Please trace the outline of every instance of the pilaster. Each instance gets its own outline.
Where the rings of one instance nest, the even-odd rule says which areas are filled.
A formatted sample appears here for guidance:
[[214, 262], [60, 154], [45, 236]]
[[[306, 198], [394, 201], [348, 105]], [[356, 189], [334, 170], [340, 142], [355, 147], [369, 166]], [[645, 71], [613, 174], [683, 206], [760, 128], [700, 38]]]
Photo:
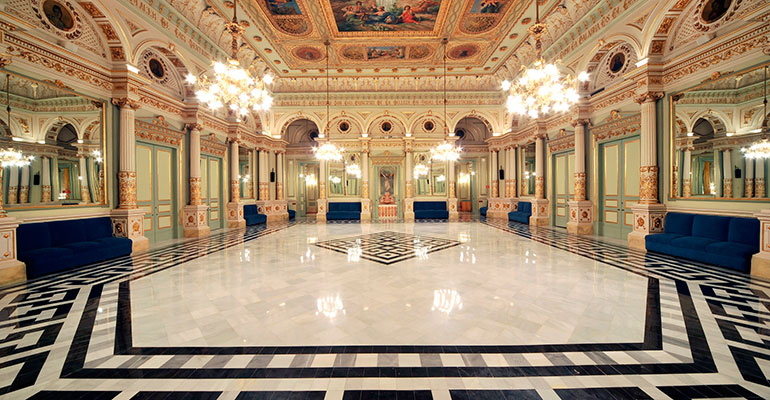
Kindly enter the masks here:
[[238, 139], [231, 137], [230, 140], [230, 201], [226, 204], [227, 214], [227, 224], [228, 228], [240, 228], [246, 226], [246, 222], [243, 216], [243, 204], [240, 200], [240, 186], [237, 178], [238, 174], [238, 156], [239, 152], [238, 145]]
[[458, 221], [459, 219], [458, 200], [457, 198], [450, 198], [448, 199], [447, 200], [447, 208], [449, 212], [449, 221]]
[[403, 200], [404, 216], [404, 220], [407, 222], [414, 222], [415, 218], [414, 209], [414, 199], [412, 198], [406, 198]]
[[585, 126], [591, 122], [588, 119], [579, 117], [571, 123], [575, 128], [575, 147], [574, 198], [568, 202], [570, 219], [567, 225], [567, 229], [568, 233], [583, 235], [589, 235], [593, 234], [593, 203], [587, 200], [587, 185], [585, 167], [586, 163], [585, 148]]
[[189, 151], [189, 164], [190, 176], [188, 181], [189, 187], [189, 204], [183, 207], [183, 231], [184, 237], [204, 237], [210, 235], [210, 228], [207, 224], [207, 218], [208, 206], [202, 204], [200, 160], [200, 134], [203, 127], [196, 123], [189, 123], [185, 125], [189, 133], [190, 150]]

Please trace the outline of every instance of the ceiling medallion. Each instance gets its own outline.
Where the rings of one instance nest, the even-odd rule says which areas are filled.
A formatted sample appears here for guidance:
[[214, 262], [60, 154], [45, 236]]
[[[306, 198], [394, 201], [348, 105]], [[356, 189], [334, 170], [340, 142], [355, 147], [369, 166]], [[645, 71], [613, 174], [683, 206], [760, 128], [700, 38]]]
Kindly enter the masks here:
[[248, 69], [240, 68], [240, 64], [237, 59], [238, 41], [245, 29], [237, 21], [237, 0], [234, 0], [234, 12], [232, 22], [225, 25], [225, 29], [232, 35], [231, 50], [231, 56], [226, 63], [216, 62], [214, 66], [214, 77], [212, 81], [205, 75], [198, 77], [189, 73], [186, 79], [187, 83], [192, 85], [197, 83], [198, 88], [196, 95], [200, 101], [205, 103], [213, 110], [226, 106], [239, 118], [247, 115], [249, 110], [258, 111], [265, 111], [270, 109], [273, 100], [267, 88], [273, 81], [273, 77], [267, 72], [261, 78], [251, 65]]
[[502, 89], [509, 92], [507, 107], [509, 112], [521, 115], [527, 115], [534, 119], [547, 115], [553, 112], [564, 112], [569, 110], [570, 106], [576, 103], [580, 98], [577, 90], [577, 81], [587, 82], [589, 78], [587, 71], [581, 72], [576, 80], [570, 74], [563, 77], [556, 64], [547, 63], [542, 56], [542, 44], [541, 39], [547, 30], [547, 26], [539, 21], [539, 6], [536, 0], [536, 23], [529, 28], [529, 32], [535, 39], [536, 60], [532, 69], [522, 65], [519, 79], [512, 82], [506, 80], [502, 82]]

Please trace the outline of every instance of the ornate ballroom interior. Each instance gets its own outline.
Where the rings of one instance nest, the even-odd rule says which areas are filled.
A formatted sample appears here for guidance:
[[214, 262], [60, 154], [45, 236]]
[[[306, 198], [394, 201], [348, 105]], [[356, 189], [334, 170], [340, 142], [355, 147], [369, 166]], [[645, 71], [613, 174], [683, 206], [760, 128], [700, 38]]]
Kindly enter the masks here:
[[605, 399], [770, 398], [770, 122], [770, 2], [752, 0], [2, 0], [0, 10], [0, 398], [161, 399]]

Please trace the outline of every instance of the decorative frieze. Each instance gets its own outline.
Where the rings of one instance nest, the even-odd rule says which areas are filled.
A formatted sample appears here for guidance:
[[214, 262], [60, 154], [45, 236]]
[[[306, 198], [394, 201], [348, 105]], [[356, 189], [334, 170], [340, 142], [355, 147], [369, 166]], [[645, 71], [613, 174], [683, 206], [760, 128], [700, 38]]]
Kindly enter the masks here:
[[133, 209], [137, 208], [136, 176], [136, 172], [132, 171], [118, 171], [118, 178], [119, 200], [119, 208], [124, 209]]

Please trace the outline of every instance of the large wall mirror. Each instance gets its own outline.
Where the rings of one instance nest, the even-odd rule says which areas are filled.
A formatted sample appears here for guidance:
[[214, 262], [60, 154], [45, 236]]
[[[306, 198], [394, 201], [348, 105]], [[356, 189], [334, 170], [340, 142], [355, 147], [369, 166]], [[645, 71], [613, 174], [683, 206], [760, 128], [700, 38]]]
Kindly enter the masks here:
[[2, 192], [4, 205], [8, 210], [65, 206], [106, 205], [104, 131], [105, 105], [103, 101], [78, 94], [61, 84], [57, 85], [3, 70], [0, 74], [2, 112], [0, 112], [0, 148], [9, 148], [34, 157], [28, 166], [4, 167], [3, 172]]
[[251, 149], [239, 147], [239, 173], [240, 193], [240, 197], [244, 199], [255, 199], [254, 180], [255, 175], [254, 166], [254, 151]]
[[523, 149], [523, 153], [522, 186], [521, 192], [525, 195], [535, 195], [536, 169], [536, 146], [534, 142], [526, 145]]
[[413, 178], [416, 185], [416, 192], [417, 196], [443, 196], [447, 195], [447, 181], [448, 179], [446, 167], [446, 163], [442, 162], [434, 162], [428, 153], [418, 153], [414, 155], [413, 172]]
[[767, 201], [768, 193], [766, 178], [770, 173], [770, 162], [766, 159], [750, 157], [745, 151], [751, 146], [768, 138], [767, 115], [764, 102], [768, 95], [770, 64], [765, 64], [722, 76], [716, 75], [702, 84], [672, 95], [670, 104], [672, 117], [671, 136], [672, 147], [671, 152], [671, 197], [693, 199]]
[[348, 153], [344, 155], [342, 160], [338, 162], [329, 162], [329, 168], [328, 185], [330, 196], [339, 196], [360, 197], [360, 184], [362, 176], [362, 168], [360, 155], [357, 153]]

